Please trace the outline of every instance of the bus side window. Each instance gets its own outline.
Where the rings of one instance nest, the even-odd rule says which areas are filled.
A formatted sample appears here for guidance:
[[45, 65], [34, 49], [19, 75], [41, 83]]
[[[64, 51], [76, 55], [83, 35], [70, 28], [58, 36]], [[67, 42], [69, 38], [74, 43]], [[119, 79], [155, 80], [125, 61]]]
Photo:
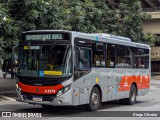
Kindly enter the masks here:
[[99, 42], [96, 43], [92, 46], [94, 46], [94, 50], [93, 48], [94, 52], [93, 61], [94, 67], [105, 67], [106, 65], [104, 54], [104, 48], [105, 50], [104, 43], [97, 43]]
[[127, 63], [126, 65], [125, 56], [125, 48], [126, 47], [117, 45], [116, 48], [116, 63], [115, 67], [118, 68], [126, 68], [124, 67], [128, 65]]
[[91, 60], [92, 54], [91, 49], [86, 47], [81, 47], [77, 46], [76, 48], [75, 55], [75, 61], [76, 59], [75, 64], [74, 79], [75, 80], [85, 75], [86, 74], [88, 74], [91, 70], [92, 64]]
[[142, 49], [137, 49], [136, 63], [136, 68], [144, 68], [144, 50]]
[[107, 44], [107, 67], [112, 68], [116, 67], [115, 66], [115, 45]]
[[149, 50], [147, 49], [145, 49], [145, 68], [148, 68], [149, 66]]
[[78, 61], [77, 59], [78, 63], [77, 64], [79, 69], [90, 69], [91, 67], [91, 50], [89, 49], [81, 48], [83, 49], [79, 49], [78, 52]]
[[134, 64], [134, 68], [138, 68], [142, 69], [145, 68], [145, 52], [144, 51], [146, 50], [137, 48], [132, 48], [132, 52], [134, 59], [133, 58]]
[[126, 65], [129, 65], [125, 67], [130, 68], [132, 68], [132, 62], [133, 64], [132, 59], [132, 53], [130, 48], [128, 47], [126, 47], [125, 57]]

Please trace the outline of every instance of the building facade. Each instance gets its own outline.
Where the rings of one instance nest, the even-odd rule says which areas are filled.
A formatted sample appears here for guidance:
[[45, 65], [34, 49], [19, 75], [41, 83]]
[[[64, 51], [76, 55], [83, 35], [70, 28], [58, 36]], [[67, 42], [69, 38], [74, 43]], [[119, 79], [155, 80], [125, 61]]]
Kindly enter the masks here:
[[[151, 15], [151, 19], [147, 21], [143, 22], [143, 28], [144, 32], [149, 32], [159, 37], [160, 37], [160, 0], [142, 0], [142, 7], [144, 12], [146, 12]], [[156, 41], [155, 46], [151, 47], [151, 70], [152, 74], [160, 73], [160, 41]]]

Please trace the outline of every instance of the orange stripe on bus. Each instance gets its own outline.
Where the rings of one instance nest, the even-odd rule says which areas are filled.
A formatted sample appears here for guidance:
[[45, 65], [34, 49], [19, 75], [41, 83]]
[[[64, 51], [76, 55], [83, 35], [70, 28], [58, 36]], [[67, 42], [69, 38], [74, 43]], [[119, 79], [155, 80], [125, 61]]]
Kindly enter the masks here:
[[129, 91], [130, 89], [131, 84], [134, 82], [136, 83], [138, 89], [143, 89], [150, 88], [150, 76], [123, 76], [121, 81], [119, 82], [119, 86], [120, 86], [118, 90], [119, 92], [122, 91]]

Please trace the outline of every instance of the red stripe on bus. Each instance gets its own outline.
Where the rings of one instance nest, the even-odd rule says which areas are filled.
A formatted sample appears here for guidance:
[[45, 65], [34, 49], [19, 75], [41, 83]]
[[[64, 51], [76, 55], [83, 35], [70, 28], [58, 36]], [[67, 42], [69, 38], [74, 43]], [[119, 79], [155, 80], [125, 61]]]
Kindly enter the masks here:
[[123, 76], [121, 82], [120, 80], [119, 86], [120, 86], [118, 91], [120, 92], [121, 91], [129, 91], [132, 84], [134, 81], [136, 84], [138, 89], [143, 89], [150, 88], [150, 76]]
[[24, 92], [36, 94], [56, 94], [58, 91], [59, 90], [63, 88], [63, 85], [61, 84], [54, 86], [46, 86], [48, 87], [44, 86], [33, 86], [25, 85], [20, 82], [18, 82], [18, 86], [20, 87], [22, 92]]

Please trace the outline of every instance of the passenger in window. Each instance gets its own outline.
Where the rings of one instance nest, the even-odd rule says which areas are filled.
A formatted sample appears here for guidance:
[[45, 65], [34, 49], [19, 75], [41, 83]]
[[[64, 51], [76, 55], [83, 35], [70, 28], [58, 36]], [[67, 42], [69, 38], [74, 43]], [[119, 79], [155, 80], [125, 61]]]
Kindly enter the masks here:
[[94, 55], [94, 65], [96, 66], [100, 66], [100, 59], [98, 55]]
[[141, 68], [141, 58], [138, 58], [138, 59], [135, 64], [134, 67], [137, 68]]
[[79, 60], [79, 68], [82, 69], [83, 69], [83, 64], [81, 60]]
[[84, 60], [85, 64], [84, 65], [85, 68], [90, 68], [90, 63], [88, 59], [86, 57]]
[[79, 62], [78, 65], [79, 63], [79, 68], [82, 69], [86, 68], [90, 68], [90, 63], [88, 59], [90, 55], [88, 57], [86, 53], [86, 56], [84, 51], [80, 51], [79, 58]]
[[116, 64], [116, 68], [129, 68], [129, 64], [125, 62], [125, 60], [126, 59], [122, 58], [117, 59], [120, 61], [118, 62], [120, 63]]

